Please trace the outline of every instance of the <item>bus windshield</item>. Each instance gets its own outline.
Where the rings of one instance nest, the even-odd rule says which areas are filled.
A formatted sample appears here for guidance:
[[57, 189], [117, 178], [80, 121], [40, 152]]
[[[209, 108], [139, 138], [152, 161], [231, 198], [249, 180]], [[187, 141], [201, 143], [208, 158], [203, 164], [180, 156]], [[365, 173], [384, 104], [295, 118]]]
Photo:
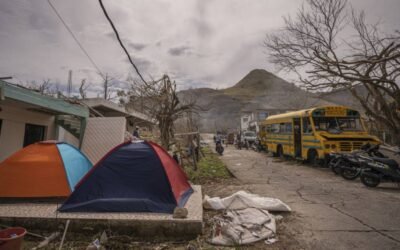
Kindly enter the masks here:
[[361, 124], [360, 118], [350, 117], [313, 117], [314, 124], [317, 131], [329, 131], [327, 132], [336, 131], [340, 132], [345, 131], [363, 131], [363, 128]]

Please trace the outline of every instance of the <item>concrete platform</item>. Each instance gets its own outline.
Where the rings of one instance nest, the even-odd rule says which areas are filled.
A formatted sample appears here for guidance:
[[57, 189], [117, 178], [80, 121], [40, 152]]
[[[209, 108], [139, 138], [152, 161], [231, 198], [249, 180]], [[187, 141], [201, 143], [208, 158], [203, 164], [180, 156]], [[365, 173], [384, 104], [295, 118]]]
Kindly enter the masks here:
[[71, 233], [86, 234], [96, 234], [105, 230], [111, 230], [112, 232], [130, 236], [134, 238], [178, 239], [192, 239], [202, 233], [203, 224], [202, 223], [203, 218], [201, 186], [197, 185], [193, 185], [194, 192], [189, 199], [185, 206], [188, 210], [188, 217], [184, 219], [174, 219], [171, 214], [143, 213], [61, 213], [56, 210], [62, 204], [50, 203], [0, 203], [0, 224], [12, 226], [22, 226], [34, 232], [43, 231], [55, 231], [69, 219], [71, 221], [68, 230]]

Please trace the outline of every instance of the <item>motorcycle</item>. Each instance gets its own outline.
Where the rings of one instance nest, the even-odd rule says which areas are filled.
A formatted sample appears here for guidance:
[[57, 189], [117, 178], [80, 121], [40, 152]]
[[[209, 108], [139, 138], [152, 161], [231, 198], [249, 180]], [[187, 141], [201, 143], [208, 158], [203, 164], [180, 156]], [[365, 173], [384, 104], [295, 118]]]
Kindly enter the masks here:
[[249, 143], [245, 138], [244, 141], [238, 140], [236, 144], [236, 148], [240, 150], [243, 148], [247, 149], [247, 151], [250, 147], [250, 144]]
[[[398, 163], [394, 160], [389, 158], [384, 158], [372, 157], [367, 161], [365, 162], [361, 172], [360, 179], [363, 184], [368, 187], [376, 187], [382, 182], [397, 182], [400, 186], [400, 168]], [[396, 155], [400, 155], [400, 149], [394, 154]]]
[[237, 141], [235, 145], [236, 149], [237, 149], [241, 150], [242, 148], [242, 146], [240, 141], [238, 141], [238, 143]]
[[348, 154], [334, 153], [330, 153], [331, 160], [329, 163], [331, 170], [336, 174], [341, 175], [345, 179], [349, 180], [353, 180], [357, 178], [361, 174], [362, 168], [364, 162], [369, 160], [370, 157], [385, 158], [385, 157], [379, 150], [379, 145], [373, 146], [368, 143], [363, 145], [360, 150]]
[[261, 143], [259, 139], [255, 140], [255, 142], [251, 144], [251, 147], [254, 151], [259, 152], [263, 151], [265, 150], [263, 145]]
[[218, 154], [222, 156], [224, 151], [224, 147], [223, 147], [221, 142], [219, 141], [217, 141], [216, 144], [216, 149], [215, 149]]

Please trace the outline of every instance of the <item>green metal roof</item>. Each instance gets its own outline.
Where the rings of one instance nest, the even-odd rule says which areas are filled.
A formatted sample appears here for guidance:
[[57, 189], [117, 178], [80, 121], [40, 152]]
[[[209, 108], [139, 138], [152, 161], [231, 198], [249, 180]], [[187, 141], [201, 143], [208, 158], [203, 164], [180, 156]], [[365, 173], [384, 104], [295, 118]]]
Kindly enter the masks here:
[[4, 81], [0, 80], [0, 100], [9, 99], [19, 101], [37, 106], [53, 111], [63, 114], [74, 115], [80, 117], [89, 117], [89, 111], [87, 107], [81, 105], [68, 103], [67, 101], [49, 96], [43, 95], [34, 91], [13, 85]]

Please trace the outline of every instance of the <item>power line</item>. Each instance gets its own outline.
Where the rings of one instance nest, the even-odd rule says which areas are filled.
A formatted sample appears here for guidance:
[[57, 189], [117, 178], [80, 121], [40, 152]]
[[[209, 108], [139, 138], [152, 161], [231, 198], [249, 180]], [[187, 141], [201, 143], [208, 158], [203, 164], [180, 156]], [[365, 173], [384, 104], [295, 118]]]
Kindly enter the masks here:
[[130, 62], [134, 68], [136, 72], [144, 83], [147, 84], [147, 83], [144, 79], [139, 70], [131, 58], [126, 48], [122, 42], [120, 38], [119, 34], [116, 28], [108, 14], [102, 2], [102, 0], [99, 0], [100, 5], [104, 13], [104, 14], [109, 22], [118, 40], [120, 45], [124, 51], [128, 58]]
[[54, 12], [67, 30], [73, 38], [78, 45], [82, 51], [84, 53], [91, 63], [97, 70], [104, 80], [104, 76], [99, 68], [94, 61], [90, 56], [83, 46], [79, 41], [72, 31], [63, 19], [55, 7], [50, 1], [51, 0], [47, 0], [48, 3]]

